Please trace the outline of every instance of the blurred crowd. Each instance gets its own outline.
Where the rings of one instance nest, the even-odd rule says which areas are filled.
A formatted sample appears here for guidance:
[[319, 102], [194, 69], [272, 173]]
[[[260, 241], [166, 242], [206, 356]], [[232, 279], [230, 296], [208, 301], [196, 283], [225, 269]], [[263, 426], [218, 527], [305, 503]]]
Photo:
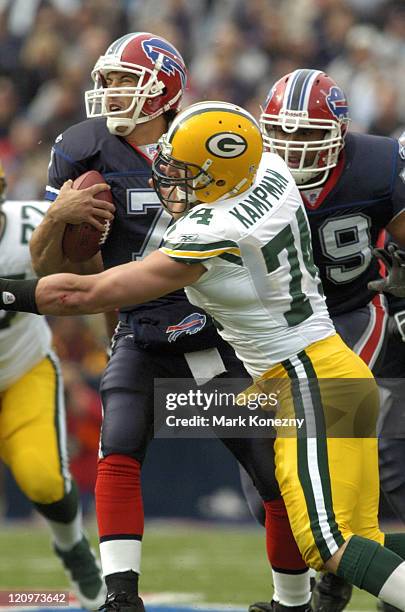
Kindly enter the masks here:
[[[133, 31], [149, 31], [167, 38], [181, 51], [190, 70], [190, 77], [184, 105], [203, 99], [228, 100], [246, 106], [256, 117], [272, 83], [284, 74], [300, 67], [318, 68], [327, 71], [345, 90], [351, 110], [352, 129], [386, 135], [399, 135], [405, 126], [405, 0], [113, 0], [0, 0], [0, 157], [6, 170], [9, 199], [43, 199], [51, 146], [57, 135], [70, 125], [85, 118], [84, 91], [93, 87], [90, 74], [97, 59], [116, 38]], [[79, 483], [85, 505], [91, 504], [100, 419], [100, 405], [97, 390], [99, 376], [105, 363], [105, 339], [100, 319], [53, 320], [56, 349], [63, 361], [71, 445], [72, 470]]]
[[256, 115], [271, 84], [282, 75], [298, 67], [312, 67], [325, 70], [343, 87], [349, 100], [354, 129], [381, 134], [397, 133], [405, 123], [405, 4], [402, 0], [243, 0], [71, 0], [0, 0], [0, 154], [9, 178], [9, 197], [16, 199], [42, 198], [50, 149], [55, 137], [69, 125], [85, 118], [83, 92], [92, 87], [90, 73], [99, 55], [105, 51], [111, 41], [129, 31], [150, 31], [168, 38], [183, 54], [190, 69], [190, 78], [185, 104], [200, 99], [224, 99], [244, 105]]

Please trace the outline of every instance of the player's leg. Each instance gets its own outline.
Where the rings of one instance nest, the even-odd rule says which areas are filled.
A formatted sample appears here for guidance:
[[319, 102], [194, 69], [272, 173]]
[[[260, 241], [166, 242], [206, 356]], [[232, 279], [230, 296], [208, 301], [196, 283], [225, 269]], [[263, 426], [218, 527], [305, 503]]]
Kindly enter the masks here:
[[381, 487], [396, 515], [405, 523], [405, 473], [403, 467], [405, 463], [405, 405], [404, 401], [405, 387], [404, 375], [405, 371], [405, 342], [397, 325], [397, 321], [403, 323], [405, 319], [401, 313], [397, 313], [402, 317], [392, 317], [390, 321], [387, 351], [382, 368], [378, 372], [379, 381], [383, 388], [383, 392], [388, 398], [383, 408], [379, 424], [379, 441], [380, 475]]
[[281, 611], [285, 609], [296, 612], [305, 612], [310, 610], [309, 604], [310, 596], [310, 573], [306, 564], [303, 560], [292, 533], [286, 509], [275, 476], [274, 453], [274, 438], [252, 439], [231, 439], [221, 440], [237, 459], [250, 481], [249, 486], [254, 486], [262, 505], [266, 532], [266, 547], [268, 559], [271, 566], [274, 593], [271, 602], [259, 602], [252, 604], [249, 608], [249, 612], [265, 612], [269, 610]]
[[[377, 295], [370, 303], [363, 307], [347, 313], [333, 317], [334, 324], [337, 331], [347, 345], [360, 355], [367, 365], [376, 373], [383, 363], [386, 353], [388, 316], [385, 296]], [[331, 612], [341, 612], [349, 602], [352, 594], [352, 586], [336, 575], [327, 572], [319, 575], [313, 590], [312, 605], [314, 612], [322, 612], [325, 608]]]
[[245, 469], [240, 464], [240, 478], [242, 490], [251, 514], [262, 527], [265, 527], [266, 515], [264, 504], [251, 478]]
[[[405, 585], [405, 563], [399, 555], [382, 546], [385, 537], [379, 530], [377, 520], [378, 507], [372, 507], [368, 514], [376, 519], [367, 528], [368, 538], [353, 531], [357, 507], [364, 493], [364, 471], [375, 468], [372, 480], [378, 484], [378, 473], [376, 469], [376, 441], [366, 450], [361, 437], [343, 438], [341, 426], [348, 427], [351, 418], [356, 428], [360, 422], [363, 428], [377, 411], [378, 406], [377, 391], [364, 363], [346, 348], [337, 336], [314, 344], [294, 358], [283, 362], [292, 388], [292, 408], [297, 418], [304, 418], [303, 435], [292, 438], [278, 436], [275, 444], [276, 458], [276, 474], [287, 508], [293, 532], [303, 557], [308, 564], [316, 569], [332, 571], [353, 584], [364, 589], [392, 605], [405, 609], [405, 599], [399, 585]], [[288, 408], [288, 397], [282, 397], [280, 409]], [[332, 377], [338, 378], [331, 385], [320, 384]], [[276, 377], [281, 374], [274, 371], [270, 373]], [[362, 391], [363, 384], [367, 384], [366, 390]]]
[[153, 386], [156, 357], [152, 354], [136, 347], [131, 329], [122, 325], [115, 339], [113, 351], [101, 381], [101, 394], [103, 405], [103, 420], [101, 438], [101, 456], [99, 460], [95, 493], [102, 568], [108, 591], [107, 605], [110, 600], [118, 600], [119, 607], [126, 607], [133, 612], [144, 612], [143, 604], [138, 595], [138, 578], [140, 573], [142, 540], [144, 528], [144, 517], [141, 484], [141, 469], [147, 447], [152, 435], [153, 423]]
[[[404, 397], [405, 389], [403, 375], [405, 360], [405, 345], [399, 335], [391, 332], [389, 336], [387, 355], [381, 374], [382, 394], [385, 400], [381, 413], [379, 423], [379, 453], [380, 483], [385, 496], [396, 515], [405, 523], [405, 477], [403, 467], [405, 463], [405, 441], [404, 428], [405, 418]], [[386, 535], [385, 546], [403, 556], [403, 549], [397, 550], [398, 543], [402, 547], [401, 541], [397, 539], [395, 534]], [[394, 612], [398, 609], [380, 601], [378, 609], [384, 612]]]
[[115, 339], [112, 355], [103, 376], [101, 391], [104, 412], [101, 439], [101, 458], [99, 462], [96, 487], [96, 510], [100, 541], [100, 556], [109, 594], [106, 603], [106, 609], [116, 606], [128, 608], [127, 612], [144, 612], [143, 604], [138, 595], [138, 582], [141, 564], [141, 554], [144, 523], [141, 483], [141, 469], [148, 445], [153, 434], [154, 378], [190, 377], [191, 372], [183, 355], [164, 354], [140, 348], [135, 343], [131, 329], [122, 325]]
[[82, 529], [82, 520], [76, 487], [69, 474], [66, 444], [65, 413], [62, 381], [56, 356], [50, 355], [44, 359], [2, 394], [2, 409], [0, 413], [1, 457], [9, 467], [18, 485], [46, 520], [52, 532], [55, 552], [63, 563], [78, 597], [84, 607], [95, 610], [105, 599], [105, 586], [96, 560]]
[[[274, 454], [274, 438], [254, 439], [234, 439], [226, 438], [221, 440], [237, 459], [249, 481], [249, 485], [254, 492], [251, 498], [258, 499], [263, 514], [266, 531], [266, 546], [269, 562], [271, 566], [274, 591], [272, 603], [255, 603], [250, 607], [251, 612], [271, 609], [276, 610], [283, 610], [286, 605], [290, 611], [305, 612], [310, 596], [310, 577], [308, 569], [301, 556], [291, 530], [285, 506], [275, 477]], [[242, 381], [241, 389], [246, 387], [247, 374], [231, 347], [220, 344], [220, 353], [227, 370], [227, 374], [222, 376]]]

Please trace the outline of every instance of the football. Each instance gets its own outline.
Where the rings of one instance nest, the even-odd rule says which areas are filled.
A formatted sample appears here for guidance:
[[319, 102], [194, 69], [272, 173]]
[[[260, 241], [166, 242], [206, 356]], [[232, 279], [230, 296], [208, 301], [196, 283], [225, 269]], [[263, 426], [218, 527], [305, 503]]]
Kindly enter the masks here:
[[[84, 222], [80, 224], [66, 224], [62, 242], [62, 248], [64, 253], [71, 262], [82, 262], [88, 260], [98, 252], [108, 236], [111, 225], [110, 221], [104, 220], [104, 230], [102, 233], [89, 223]], [[90, 170], [75, 179], [72, 186], [75, 189], [84, 189], [96, 184], [105, 182], [104, 178], [98, 171]], [[95, 198], [113, 203], [111, 191], [107, 190], [97, 193]]]

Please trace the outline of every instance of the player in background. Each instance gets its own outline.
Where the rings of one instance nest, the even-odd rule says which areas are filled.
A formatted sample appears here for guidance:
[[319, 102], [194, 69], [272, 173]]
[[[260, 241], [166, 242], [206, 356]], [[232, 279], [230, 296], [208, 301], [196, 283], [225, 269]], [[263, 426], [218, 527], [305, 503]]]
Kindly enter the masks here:
[[[89, 222], [103, 230], [104, 219], [113, 223], [100, 255], [86, 263], [86, 272], [94, 272], [143, 258], [160, 246], [164, 233], [172, 222], [172, 216], [162, 208], [155, 192], [149, 185], [152, 160], [156, 151], [156, 143], [178, 111], [187, 78], [185, 65], [178, 51], [163, 38], [147, 33], [132, 33], [111, 44], [104, 56], [100, 57], [93, 71], [94, 89], [86, 93], [87, 120], [68, 129], [56, 139], [51, 158], [47, 198], [55, 201], [33, 235], [31, 249], [35, 269], [40, 276], [60, 271], [78, 271], [64, 256], [61, 244], [66, 223]], [[109, 595], [106, 608], [126, 607], [127, 612], [138, 612], [144, 609], [138, 591], [144, 521], [140, 475], [143, 461], [153, 433], [153, 406], [154, 378], [183, 378], [210, 379], [218, 375], [236, 379], [250, 378], [231, 347], [220, 338], [210, 318], [201, 309], [189, 303], [182, 290], [144, 304], [121, 308], [111, 357], [101, 382], [101, 391], [104, 413], [96, 489], [96, 509], [100, 541], [100, 557]], [[227, 438], [223, 442], [252, 477], [270, 517], [267, 539], [269, 560], [271, 564], [300, 572], [305, 566], [294, 540], [272, 467], [267, 460], [272, 454], [272, 439], [262, 440], [253, 445], [252, 440]], [[97, 186], [79, 191], [71, 189], [69, 181], [60, 191], [66, 180], [75, 178], [90, 169], [98, 170], [110, 185], [115, 207], [94, 198]], [[309, 580], [293, 575], [288, 585], [283, 576], [283, 590], [289, 592], [298, 612], [306, 612], [309, 598]], [[282, 526], [278, 554], [271, 531], [275, 523], [276, 516]], [[187, 334], [190, 315], [196, 320], [191, 334]], [[169, 333], [174, 325], [180, 332], [175, 338]]]
[[[320, 70], [298, 69], [277, 81], [270, 90], [262, 110], [260, 123], [266, 149], [280, 155], [286, 162], [297, 184], [306, 208], [311, 230], [314, 260], [319, 269], [328, 308], [337, 331], [348, 345], [369, 365], [375, 376], [383, 377], [392, 376], [384, 363], [388, 314], [386, 298], [367, 289], [367, 282], [379, 276], [379, 263], [371, 254], [385, 228], [398, 242], [405, 243], [404, 221], [405, 199], [405, 157], [399, 144], [395, 139], [348, 132], [349, 108], [344, 93], [334, 80]], [[385, 493], [401, 519], [405, 522], [405, 491], [392, 485], [403, 471], [403, 450], [398, 449], [402, 441], [393, 441], [383, 438], [381, 447], [380, 460], [381, 482]], [[351, 587], [340, 578], [326, 572], [315, 587], [311, 606], [317, 612], [343, 610], [351, 596]], [[250, 507], [263, 524], [261, 505], [254, 491], [247, 490]], [[258, 603], [251, 606], [251, 612], [263, 612], [270, 609], [267, 603]]]
[[[378, 452], [375, 431], [379, 403], [377, 386], [367, 364], [340, 339], [329, 316], [318, 273], [312, 258], [310, 231], [300, 193], [283, 159], [272, 153], [260, 154], [260, 129], [252, 115], [230, 103], [204, 102], [193, 105], [178, 115], [161, 141], [158, 155], [153, 164], [153, 181], [163, 205], [183, 215], [166, 233], [162, 248], [140, 262], [132, 262], [89, 277], [59, 273], [36, 281], [0, 281], [0, 293], [5, 308], [61, 315], [98, 312], [150, 300], [184, 286], [191, 302], [207, 310], [217, 321], [221, 336], [232, 344], [255, 381], [251, 389], [268, 390], [272, 383], [282, 387], [278, 408], [281, 418], [287, 414], [304, 415], [304, 431], [287, 438], [279, 427], [274, 446], [277, 479], [286, 505], [296, 541], [306, 563], [315, 570], [330, 570], [401, 610], [405, 610], [405, 534], [382, 534], [378, 524]], [[350, 422], [366, 406], [370, 436], [365, 438], [345, 429], [347, 438], [334, 430], [336, 409], [346, 414]], [[333, 386], [323, 385], [323, 379], [335, 381]]]
[[[70, 475], [67, 455], [65, 413], [63, 383], [58, 359], [52, 350], [51, 332], [45, 318], [26, 313], [0, 311], [0, 458], [9, 468], [19, 487], [30, 500], [36, 509], [45, 519], [52, 534], [54, 552], [63, 564], [72, 584], [73, 589], [82, 606], [90, 610], [95, 610], [103, 603], [105, 596], [105, 586], [97, 563], [83, 530], [81, 512], [76, 485]], [[0, 162], [0, 272], [3, 277], [18, 279], [33, 278], [29, 246], [29, 240], [33, 230], [41, 221], [48, 207], [48, 203], [33, 201], [5, 201], [6, 182], [3, 169]]]

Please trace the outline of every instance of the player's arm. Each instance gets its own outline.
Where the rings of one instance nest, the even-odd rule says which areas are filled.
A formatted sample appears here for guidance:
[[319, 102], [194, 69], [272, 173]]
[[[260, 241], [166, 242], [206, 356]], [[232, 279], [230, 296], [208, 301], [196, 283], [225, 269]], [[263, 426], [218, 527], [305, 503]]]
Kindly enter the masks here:
[[83, 222], [89, 223], [102, 232], [104, 228], [103, 222], [99, 219], [112, 220], [115, 208], [113, 204], [95, 198], [96, 194], [111, 188], [103, 183], [80, 190], [72, 189], [72, 180], [68, 180], [63, 185], [57, 197], [46, 213], [42, 222], [34, 231], [30, 243], [30, 248], [33, 266], [36, 273], [40, 276], [63, 271], [79, 273], [96, 273], [102, 270], [101, 259], [96, 257], [87, 262], [76, 264], [70, 262], [63, 252], [62, 241], [66, 224], [79, 224]]
[[97, 275], [83, 276], [63, 273], [47, 276], [35, 281], [16, 281], [0, 279], [1, 309], [18, 311], [27, 311], [50, 315], [73, 315], [99, 313], [134, 304], [146, 302], [196, 282], [206, 270], [200, 262], [193, 265], [177, 262], [160, 251], [156, 251], [140, 262], [133, 262], [112, 268]]
[[395, 158], [393, 172], [391, 197], [392, 209], [392, 219], [386, 227], [386, 229], [396, 243], [405, 248], [405, 151], [404, 144], [401, 137], [399, 141], [398, 154]]
[[403, 211], [394, 218], [385, 228], [392, 237], [394, 241], [402, 247], [405, 247], [405, 211]]

